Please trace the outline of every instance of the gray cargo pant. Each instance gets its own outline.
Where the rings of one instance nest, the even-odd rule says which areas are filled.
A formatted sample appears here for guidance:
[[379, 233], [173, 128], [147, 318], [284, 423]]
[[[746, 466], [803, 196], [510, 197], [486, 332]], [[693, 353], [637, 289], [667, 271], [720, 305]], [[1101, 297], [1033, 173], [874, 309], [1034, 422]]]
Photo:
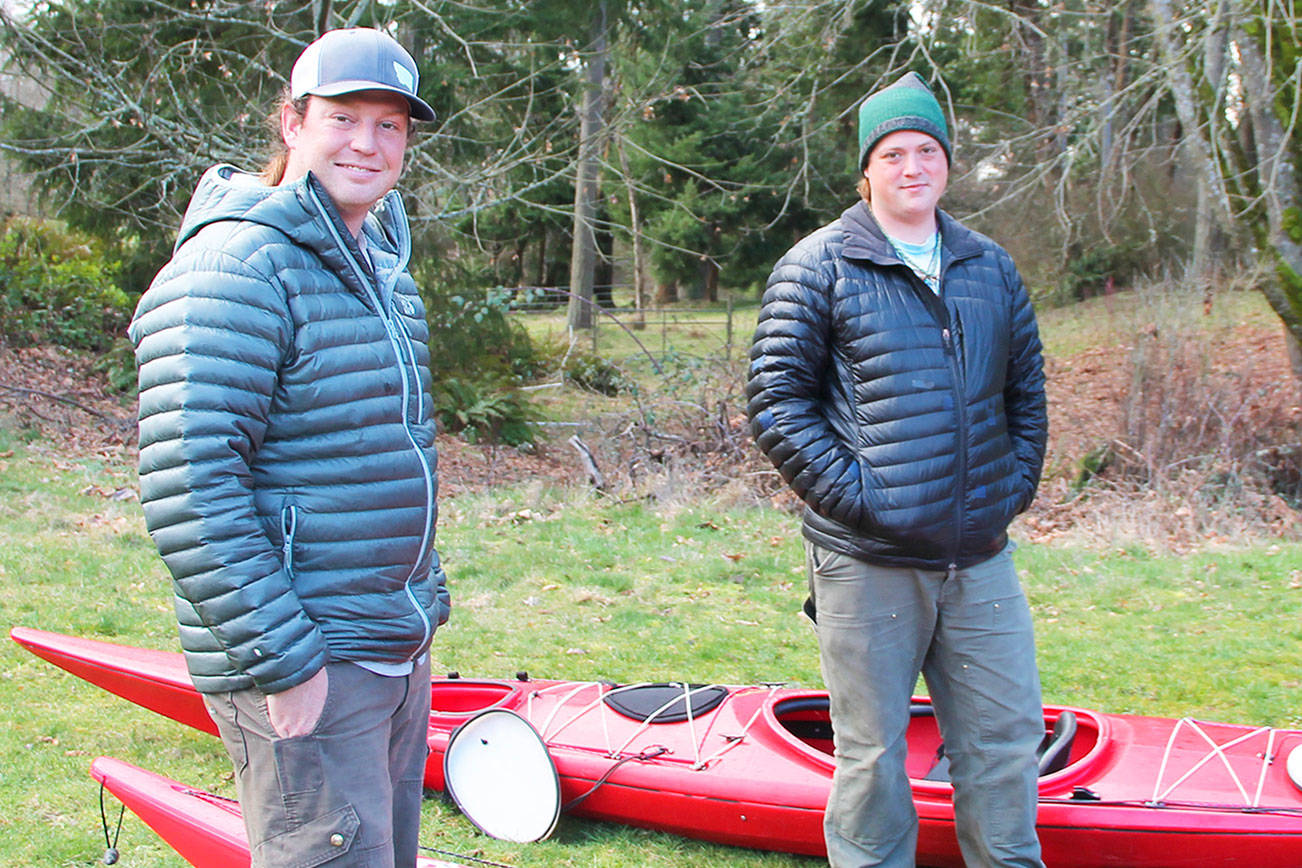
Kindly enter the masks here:
[[811, 592], [815, 600], [822, 672], [829, 691], [837, 761], [824, 824], [830, 864], [839, 868], [914, 866], [918, 824], [905, 767], [910, 699], [920, 671], [926, 680], [951, 766], [957, 835], [968, 868], [1041, 868], [1035, 824], [1037, 804], [1036, 749], [1045, 733], [1030, 611], [1012, 563], [1012, 547], [971, 568], [951, 573], [874, 565], [805, 542]]
[[204, 696], [234, 766], [237, 791], [249, 839], [253, 868], [310, 868], [314, 866], [382, 868], [413, 865], [416, 859], [430, 701], [429, 661], [427, 656], [408, 676], [386, 677], [345, 662], [328, 664], [329, 688], [322, 716], [315, 730], [309, 735], [283, 739], [271, 731], [264, 694], [255, 689]]

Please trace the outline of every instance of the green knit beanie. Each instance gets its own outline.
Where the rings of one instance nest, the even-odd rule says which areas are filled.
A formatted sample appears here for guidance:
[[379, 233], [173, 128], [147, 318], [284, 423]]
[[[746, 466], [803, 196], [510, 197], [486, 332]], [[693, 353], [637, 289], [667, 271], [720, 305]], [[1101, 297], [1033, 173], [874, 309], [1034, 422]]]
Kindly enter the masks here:
[[890, 85], [875, 92], [864, 99], [859, 108], [858, 134], [860, 149], [859, 167], [862, 171], [874, 146], [886, 135], [901, 130], [919, 131], [936, 139], [945, 151], [947, 160], [952, 160], [948, 129], [943, 110], [925, 81], [915, 72], [909, 72]]

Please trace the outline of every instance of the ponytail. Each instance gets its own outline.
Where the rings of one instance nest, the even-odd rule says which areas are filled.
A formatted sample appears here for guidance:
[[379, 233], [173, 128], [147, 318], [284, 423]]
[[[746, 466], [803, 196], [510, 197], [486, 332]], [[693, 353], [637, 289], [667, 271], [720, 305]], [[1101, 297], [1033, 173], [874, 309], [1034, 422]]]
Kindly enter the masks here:
[[296, 100], [291, 97], [289, 90], [285, 88], [282, 92], [274, 110], [266, 117], [265, 122], [269, 132], [269, 143], [271, 155], [264, 165], [260, 173], [261, 180], [269, 186], [278, 186], [283, 179], [288, 160], [289, 154], [281, 133], [281, 118], [284, 107], [288, 107], [301, 117], [306, 114], [309, 96], [305, 96]]

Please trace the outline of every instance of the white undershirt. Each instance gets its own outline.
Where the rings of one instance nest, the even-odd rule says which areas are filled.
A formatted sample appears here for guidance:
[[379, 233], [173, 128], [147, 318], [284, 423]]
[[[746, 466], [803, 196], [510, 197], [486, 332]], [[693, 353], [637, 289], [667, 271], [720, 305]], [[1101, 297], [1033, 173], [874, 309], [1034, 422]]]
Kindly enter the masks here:
[[390, 663], [374, 661], [353, 661], [357, 665], [376, 674], [387, 677], [399, 677], [411, 674], [416, 663], [423, 664], [427, 653], [414, 661], [406, 661], [399, 663]]

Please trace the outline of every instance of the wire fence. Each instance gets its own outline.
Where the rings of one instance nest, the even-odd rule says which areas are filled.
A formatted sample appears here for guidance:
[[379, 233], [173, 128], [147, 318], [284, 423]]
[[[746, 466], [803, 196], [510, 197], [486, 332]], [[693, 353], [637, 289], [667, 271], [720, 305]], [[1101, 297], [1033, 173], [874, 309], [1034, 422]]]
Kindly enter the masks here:
[[571, 333], [566, 314], [572, 295], [564, 287], [526, 287], [491, 290], [490, 299], [505, 306], [510, 315], [522, 319], [532, 335], [583, 344], [595, 355], [624, 357], [642, 353], [662, 361], [671, 354], [733, 357], [748, 344], [755, 314], [755, 305], [736, 305], [730, 296], [715, 304], [688, 303], [681, 305], [637, 308], [634, 304], [631, 289], [618, 287], [600, 287], [593, 305], [592, 326], [577, 334]]

